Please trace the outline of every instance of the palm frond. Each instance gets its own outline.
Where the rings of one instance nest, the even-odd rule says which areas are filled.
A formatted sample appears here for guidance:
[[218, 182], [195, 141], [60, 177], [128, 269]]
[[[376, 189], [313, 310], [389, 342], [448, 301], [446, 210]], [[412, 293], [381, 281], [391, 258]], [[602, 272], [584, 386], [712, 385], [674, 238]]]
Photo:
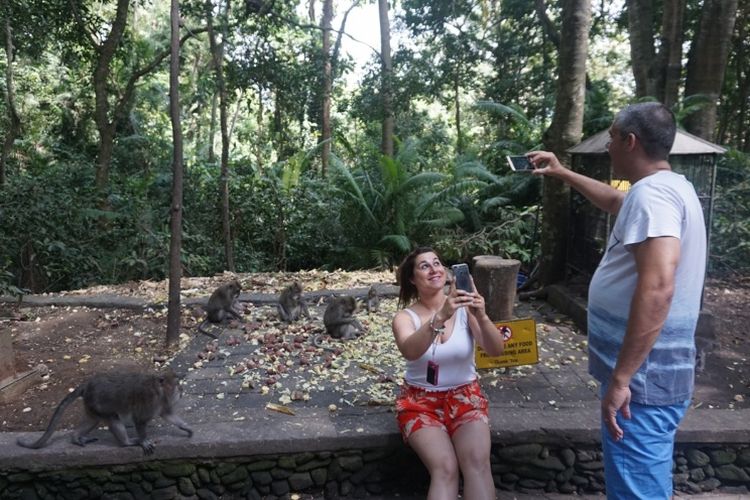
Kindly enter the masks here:
[[499, 115], [505, 115], [510, 117], [520, 124], [530, 129], [532, 128], [532, 124], [521, 110], [521, 109], [513, 105], [506, 105], [492, 101], [481, 100], [474, 103], [475, 108]]

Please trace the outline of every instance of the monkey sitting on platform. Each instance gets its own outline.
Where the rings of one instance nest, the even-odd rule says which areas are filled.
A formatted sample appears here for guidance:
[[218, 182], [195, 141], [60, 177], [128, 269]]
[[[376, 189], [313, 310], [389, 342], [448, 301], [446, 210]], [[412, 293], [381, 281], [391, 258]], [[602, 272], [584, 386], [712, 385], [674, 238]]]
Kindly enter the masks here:
[[[341, 340], [347, 340], [356, 338], [362, 333], [364, 329], [361, 323], [354, 317], [357, 307], [356, 299], [350, 296], [343, 296], [339, 297], [333, 297], [326, 307], [323, 319], [326, 332], [333, 338]], [[318, 335], [313, 338], [313, 344], [317, 347], [332, 350], [320, 344], [321, 335]]]
[[279, 297], [277, 308], [280, 319], [288, 323], [294, 322], [303, 316], [310, 318], [307, 306], [302, 297], [302, 287], [300, 283], [296, 281], [283, 289]]
[[[110, 430], [121, 446], [141, 446], [146, 455], [154, 452], [154, 443], [146, 436], [146, 427], [151, 420], [158, 415], [187, 433], [189, 438], [194, 433], [188, 426], [174, 411], [173, 405], [180, 399], [182, 393], [178, 378], [171, 370], [164, 375], [116, 371], [94, 375], [85, 381], [63, 399], [56, 409], [44, 434], [35, 443], [18, 439], [18, 445], [36, 450], [46, 445], [65, 409], [78, 397], [82, 397], [85, 411], [85, 418], [72, 436], [72, 443], [82, 446], [97, 439], [85, 437], [89, 432], [98, 427], [101, 421], [106, 421]], [[129, 437], [123, 420], [129, 417], [133, 419], [138, 437], [134, 439]]]
[[241, 321], [242, 317], [240, 312], [235, 309], [235, 302], [240, 293], [242, 287], [238, 280], [235, 279], [218, 287], [212, 294], [209, 299], [206, 308], [207, 317], [203, 321], [198, 327], [198, 331], [213, 338], [219, 337], [204, 328], [209, 323], [223, 323], [230, 315]]
[[374, 284], [369, 288], [367, 296], [365, 300], [365, 306], [368, 313], [374, 313], [378, 312], [379, 307], [380, 303], [380, 297]]

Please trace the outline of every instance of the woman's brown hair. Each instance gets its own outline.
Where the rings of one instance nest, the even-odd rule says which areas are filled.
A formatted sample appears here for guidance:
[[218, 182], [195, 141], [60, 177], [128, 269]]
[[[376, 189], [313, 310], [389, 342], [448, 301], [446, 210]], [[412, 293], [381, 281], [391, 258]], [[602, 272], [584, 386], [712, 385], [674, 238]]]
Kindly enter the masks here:
[[415, 261], [418, 255], [430, 252], [437, 254], [431, 247], [425, 246], [420, 246], [411, 251], [402, 261], [397, 270], [397, 282], [400, 286], [398, 308], [400, 309], [405, 307], [412, 303], [415, 298], [417, 298], [418, 294], [416, 287], [412, 281], [414, 274]]

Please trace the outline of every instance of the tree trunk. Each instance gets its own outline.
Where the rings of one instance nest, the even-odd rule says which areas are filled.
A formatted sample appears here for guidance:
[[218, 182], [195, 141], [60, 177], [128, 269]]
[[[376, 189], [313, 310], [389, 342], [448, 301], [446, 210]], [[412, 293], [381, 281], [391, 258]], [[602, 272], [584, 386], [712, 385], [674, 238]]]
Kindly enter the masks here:
[[[212, 2], [208, 0], [206, 4], [208, 33], [219, 97], [219, 106], [221, 141], [220, 178], [222, 233], [224, 243], [225, 261], [228, 270], [234, 272], [235, 268], [233, 253], [233, 245], [231, 231], [229, 203], [229, 176], [228, 167], [229, 145], [227, 110], [227, 95], [223, 69], [223, 45], [226, 41], [226, 35], [220, 46], [216, 40], [216, 36], [213, 24]], [[231, 0], [227, 0], [224, 21], [224, 27], [228, 21]]]
[[393, 88], [392, 84], [393, 72], [393, 68], [391, 56], [390, 37], [390, 25], [388, 13], [388, 0], [378, 0], [380, 25], [381, 53], [381, 86], [383, 109], [383, 115], [381, 145], [381, 153], [392, 158], [394, 154], [394, 141], [393, 137], [395, 128], [395, 120], [393, 108]]
[[463, 140], [461, 124], [460, 90], [458, 71], [458, 68], [454, 76], [453, 88], [454, 94], [454, 102], [455, 116], [457, 140], [456, 145], [457, 154], [463, 154]]
[[701, 94], [707, 96], [708, 102], [704, 107], [686, 117], [685, 126], [688, 131], [704, 139], [712, 140], [715, 132], [717, 116], [717, 104], [721, 91], [728, 58], [730, 44], [737, 13], [738, 0], [706, 0], [703, 7], [699, 30], [691, 46], [687, 67], [685, 90], [685, 97]]
[[9, 16], [5, 20], [5, 48], [7, 61], [6, 72], [6, 100], [8, 128], [3, 143], [2, 152], [0, 158], [0, 187], [5, 184], [6, 174], [6, 166], [16, 138], [20, 135], [21, 123], [15, 104], [15, 95], [13, 75], [13, 51], [12, 34]]
[[256, 159], [258, 167], [258, 172], [262, 171], [263, 167], [263, 123], [264, 113], [262, 92], [262, 88], [259, 83], [258, 88], [258, 108], [256, 116], [257, 129], [256, 140]]
[[[554, 116], [551, 125], [544, 135], [544, 146], [565, 161], [566, 155], [565, 150], [579, 142], [582, 132], [586, 74], [586, 61], [588, 50], [588, 35], [591, 22], [591, 9], [590, 0], [563, 0], [562, 5], [562, 18], [561, 39], [567, 41], [560, 46], [558, 62], [558, 74], [557, 91]], [[569, 188], [559, 180], [545, 177], [543, 185], [543, 199], [544, 215], [541, 245], [542, 249], [542, 259], [540, 271], [540, 279], [543, 285], [551, 284], [564, 278], [568, 220], [569, 212]]]
[[127, 24], [127, 17], [130, 0], [117, 0], [117, 7], [115, 17], [111, 25], [110, 33], [101, 45], [97, 46], [97, 58], [93, 78], [95, 97], [95, 122], [100, 138], [96, 169], [96, 187], [100, 194], [104, 193], [109, 184], [109, 171], [113, 152], [116, 122], [115, 117], [110, 117], [109, 91], [110, 68], [117, 48], [121, 40]]
[[657, 98], [670, 109], [677, 103], [680, 83], [682, 64], [683, 24], [685, 5], [685, 0], [665, 0], [663, 7], [661, 34], [661, 42], [655, 68], [658, 72], [657, 87], [658, 91]]
[[208, 140], [207, 162], [210, 164], [214, 164], [216, 160], [215, 155], [214, 144], [214, 140], [216, 128], [216, 118], [218, 106], [218, 92], [214, 92], [212, 96], [211, 114], [209, 127]]
[[330, 114], [332, 86], [331, 49], [331, 23], [333, 16], [333, 11], [332, 0], [323, 0], [323, 13], [321, 25], [323, 33], [322, 47], [323, 65], [323, 88], [322, 111], [322, 159], [321, 173], [324, 177], [327, 172], [330, 158], [331, 146], [331, 119]]
[[654, 36], [652, 27], [653, 13], [652, 0], [626, 0], [627, 8], [630, 39], [630, 49], [633, 73], [636, 86], [636, 97], [644, 97], [652, 94], [653, 88], [649, 83], [649, 71], [655, 58], [654, 45]]
[[746, 126], [748, 100], [750, 97], [750, 71], [748, 71], [748, 65], [747, 56], [744, 45], [747, 35], [747, 28], [748, 24], [747, 17], [750, 13], [750, 9], [746, 7], [741, 12], [737, 22], [738, 28], [735, 40], [734, 68], [737, 85], [737, 101], [739, 105], [736, 110], [736, 129], [733, 135], [735, 143], [740, 150], [747, 152], [750, 145], [744, 141], [743, 131], [750, 128]]
[[179, 0], [171, 0], [171, 49], [170, 72], [170, 114], [172, 126], [173, 144], [173, 176], [170, 230], [171, 234], [170, 243], [169, 284], [167, 328], [166, 345], [170, 346], [176, 344], [179, 338], [181, 318], [180, 299], [182, 266], [180, 257], [181, 253], [182, 219], [183, 209], [182, 203], [183, 197], [183, 151], [179, 96], [179, 55], [180, 51], [179, 34], [180, 25]]

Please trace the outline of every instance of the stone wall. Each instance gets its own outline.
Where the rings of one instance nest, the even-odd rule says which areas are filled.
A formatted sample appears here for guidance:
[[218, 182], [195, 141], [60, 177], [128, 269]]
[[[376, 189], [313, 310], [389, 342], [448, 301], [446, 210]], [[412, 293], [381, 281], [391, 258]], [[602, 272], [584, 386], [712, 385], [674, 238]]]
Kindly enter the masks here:
[[[355, 451], [323, 452], [238, 458], [234, 459], [150, 462], [115, 466], [31, 471], [27, 470], [0, 470], [0, 498], [47, 499], [137, 499], [290, 498], [291, 493], [313, 493], [330, 498], [362, 498], [370, 494], [385, 495], [393, 493], [424, 495], [428, 481], [427, 474], [415, 454], [404, 446]], [[604, 491], [603, 464], [600, 449], [561, 447], [532, 443], [506, 446], [492, 445], [492, 470], [497, 488], [528, 493], [554, 492], [567, 493], [591, 493]], [[720, 490], [724, 492], [742, 494], [750, 491], [750, 445], [681, 445], [676, 449], [674, 481], [677, 490], [692, 493]]]

